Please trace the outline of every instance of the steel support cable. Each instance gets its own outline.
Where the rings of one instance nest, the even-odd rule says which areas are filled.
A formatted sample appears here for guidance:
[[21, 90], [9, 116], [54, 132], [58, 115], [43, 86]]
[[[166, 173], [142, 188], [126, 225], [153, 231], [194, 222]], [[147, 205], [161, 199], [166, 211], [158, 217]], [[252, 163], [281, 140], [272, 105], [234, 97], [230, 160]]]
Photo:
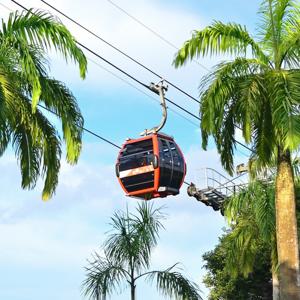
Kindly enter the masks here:
[[[153, 92], [149, 87], [149, 86], [145, 84], [127, 72], [117, 66], [109, 61], [99, 54], [92, 50], [88, 47], [77, 41], [76, 42], [77, 44], [84, 49], [103, 61], [109, 65], [125, 75], [137, 83], [141, 85], [150, 91]], [[167, 101], [183, 111], [188, 114], [200, 121], [202, 120], [197, 116], [179, 105], [173, 101], [167, 98], [166, 97], [166, 101]], [[29, 11], [28, 10], [28, 9], [16, 1], [15, 0], [11, 0], [11, 1], [25, 10]]]
[[63, 16], [67, 19], [75, 24], [107, 45], [127, 58], [146, 70], [161, 79], [164, 79], [168, 84], [187, 96], [188, 97], [198, 103], [200, 103], [200, 101], [199, 100], [183, 90], [183, 89], [179, 87], [175, 84], [166, 79], [162, 76], [134, 58], [104, 39], [100, 36], [83, 25], [63, 12], [52, 5], [46, 1], [42, 0], [39, 0], [43, 3], [54, 10], [55, 11]]
[[[117, 70], [125, 75], [131, 79], [144, 87], [150, 91], [153, 92], [147, 84], [145, 84], [139, 80], [135, 77], [130, 74], [117, 66], [97, 53], [81, 43], [77, 41], [75, 42], [84, 49], [100, 59]], [[201, 121], [200, 117], [197, 116], [173, 101], [167, 98], [165, 98], [166, 100], [167, 101], [186, 113], [190, 115], [200, 121]], [[16, 1], [14, 0], [10, 0], [14, 2]]]
[[[75, 24], [95, 37], [124, 56], [138, 65], [164, 81], [191, 99], [200, 104], [199, 100], [168, 80], [140, 62], [120, 49], [104, 39], [100, 36], [80, 23], [57, 8], [51, 4], [44, 0], [39, 0], [43, 3]], [[133, 16], [131, 15], [119, 6], [110, 0], [106, 0], [118, 9], [147, 29], [171, 46], [175, 49], [180, 50], [176, 46], [167, 40], [149, 27]], [[210, 70], [198, 62], [194, 61], [206, 70], [208, 71]], [[240, 126], [235, 125], [235, 127], [241, 130]], [[12, 1], [16, 3], [14, 0], [10, 0]]]
[[[90, 134], [105, 142], [118, 149], [121, 149], [121, 147], [106, 138], [105, 138], [91, 130], [87, 129], [88, 128], [82, 127], [77, 125], [77, 127]], [[39, 107], [58, 117], [60, 116], [57, 113], [46, 107], [41, 104], [38, 104]], [[0, 4], [0, 5], [7, 9], [7, 10], [12, 11], [11, 9], [1, 3]], [[20, 4], [17, 3], [13, 0], [11, 1], [15, 2], [18, 5], [24, 9], [28, 11], [27, 9]], [[191, 184], [186, 181], [182, 182], [186, 185], [191, 186], [189, 185]], [[133, 86], [135, 88], [142, 92], [141, 90]], [[115, 75], [114, 73], [110, 72], [111, 74]], [[125, 82], [126, 82], [129, 84], [126, 80]], [[150, 97], [152, 96], [147, 95]]]
[[[156, 98], [148, 94], [140, 88], [139, 88], [127, 80], [118, 75], [102, 65], [89, 57], [87, 59], [95, 65], [113, 76], [139, 92], [144, 95], [151, 100], [155, 101], [155, 102], [159, 103], [159, 100]], [[168, 107], [166, 108], [171, 111], [175, 114], [186, 120], [188, 122], [198, 128], [199, 128], [199, 124], [197, 124], [193, 121], [188, 118], [179, 112], [172, 108]]]
[[[176, 89], [191, 99], [200, 104], [200, 101], [182, 89], [154, 71], [137, 60], [109, 42], [104, 39], [100, 36], [83, 25], [60, 10], [44, 0], [39, 0], [43, 3], [66, 18], [98, 39], [124, 56], [143, 68], [159, 78], [165, 80], [168, 84]], [[113, 2], [109, 0], [106, 0], [118, 9], [147, 29], [164, 41], [174, 48], [178, 50], [178, 48], [159, 34], [146, 25]], [[210, 70], [201, 64], [198, 65], [202, 66], [205, 70], [209, 71]], [[240, 126], [235, 125], [235, 127], [241, 130]], [[16, 1], [11, 0], [14, 2]]]
[[[140, 25], [146, 29], [171, 47], [176, 50], [179, 50], [179, 48], [160, 34], [145, 24], [140, 20], [135, 17], [124, 9], [112, 1], [110, 0], [105, 0], [108, 2], [123, 13]], [[210, 70], [202, 64], [197, 61], [193, 59], [193, 63], [194, 62], [204, 69], [209, 72]]]
[[[122, 73], [141, 85], [146, 88], [152, 92], [153, 92], [148, 85], [145, 84], [136, 78], [117, 66], [106, 59], [94, 51], [87, 47], [81, 43], [77, 41], [78, 42], [76, 43], [89, 52], [102, 60]], [[201, 118], [192, 113], [178, 104], [166, 97], [165, 96], [166, 101], [170, 103], [181, 110], [195, 118], [200, 121], [201, 121]], [[253, 150], [247, 146], [238, 141], [234, 139], [235, 142], [241, 146], [252, 152], [253, 152]], [[14, 0], [10, 0], [14, 2], [16, 1]]]
[[[75, 42], [84, 49], [89, 52], [103, 61], [128, 77], [152, 92], [153, 92], [148, 85], [139, 80], [138, 79], [122, 69], [103, 57], [88, 47], [77, 41]], [[184, 108], [173, 101], [165, 97], [166, 101], [167, 101], [183, 111], [188, 114], [200, 121], [201, 121], [201, 118], [190, 112]], [[254, 150], [234, 139], [234, 141], [238, 144], [251, 152], [254, 152]], [[14, 0], [10, 0], [14, 3], [23, 9], [27, 11], [29, 11], [28, 9], [16, 1]]]
[[[82, 127], [77, 125], [77, 127], [88, 133], [109, 144], [116, 148], [120, 149], [122, 148], [113, 142], [96, 133], [91, 130], [87, 129], [88, 128]], [[50, 109], [46, 107], [41, 104], [38, 104], [39, 107], [58, 117], [60, 115]], [[10, 11], [13, 11], [10, 8], [1, 3], [0, 4], [0, 5]]]
[[[81, 129], [90, 134], [94, 136], [111, 145], [119, 149], [121, 149], [122, 148], [113, 142], [92, 131], [92, 130], [87, 129], [87, 128], [76, 125], [79, 129]], [[60, 115], [50, 109], [44, 106], [45, 105], [38, 104], [39, 107], [45, 110], [58, 117]]]

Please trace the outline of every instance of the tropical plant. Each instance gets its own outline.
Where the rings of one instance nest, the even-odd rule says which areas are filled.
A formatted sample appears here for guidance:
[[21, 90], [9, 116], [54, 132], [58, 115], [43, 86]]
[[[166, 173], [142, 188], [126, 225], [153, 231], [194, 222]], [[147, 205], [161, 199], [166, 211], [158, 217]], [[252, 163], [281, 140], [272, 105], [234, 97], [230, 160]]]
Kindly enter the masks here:
[[225, 214], [231, 227], [231, 231], [223, 238], [222, 242], [226, 249], [225, 268], [227, 273], [231, 274], [231, 276], [235, 278], [240, 275], [248, 277], [257, 266], [258, 258], [261, 254], [262, 247], [268, 250], [269, 255], [268, 259], [268, 263], [271, 267], [273, 288], [273, 300], [279, 299], [277, 268], [278, 264], [276, 241], [275, 216], [275, 194], [273, 182], [253, 181], [239, 193], [234, 195], [227, 200], [225, 204]]
[[66, 143], [66, 158], [69, 164], [73, 164], [77, 162], [81, 149], [81, 143], [83, 119], [75, 99], [70, 90], [61, 82], [51, 78], [48, 72], [49, 66], [46, 51], [54, 50], [63, 56], [66, 61], [70, 61], [79, 64], [81, 78], [85, 77], [87, 65], [87, 61], [81, 49], [77, 47], [75, 39], [63, 24], [57, 19], [47, 13], [37, 10], [30, 10], [25, 12], [14, 12], [10, 14], [6, 23], [3, 19], [0, 31], [0, 156], [4, 153], [7, 147], [11, 144], [19, 161], [22, 178], [22, 188], [30, 189], [35, 187], [37, 181], [40, 176], [44, 178], [44, 186], [42, 194], [43, 199], [48, 199], [55, 191], [58, 181], [58, 175], [60, 167], [61, 149], [61, 138], [56, 129], [47, 118], [38, 105], [41, 103], [46, 109], [56, 114], [62, 125], [63, 139]]
[[162, 271], [147, 271], [150, 267], [150, 258], [153, 248], [157, 245], [159, 230], [163, 228], [161, 221], [164, 217], [160, 209], [154, 209], [152, 205], [143, 204], [138, 206], [136, 216], [127, 211], [115, 213], [111, 220], [112, 231], [103, 245], [104, 257], [96, 253], [86, 269], [86, 278], [83, 283], [83, 288], [84, 294], [92, 299], [101, 300], [105, 300], [107, 296], [116, 291], [120, 291], [125, 284], [130, 286], [131, 292], [131, 300], [136, 300], [136, 284], [139, 279], [144, 278], [149, 282], [156, 281], [157, 289], [165, 296], [173, 297], [177, 299], [201, 299], [197, 285], [191, 282], [176, 269], [176, 264]]
[[300, 299], [299, 276], [299, 259], [295, 202], [294, 177], [291, 162], [291, 153], [299, 148], [300, 140], [300, 119], [299, 114], [300, 92], [300, 38], [300, 11], [296, 0], [263, 0], [260, 9], [260, 29], [255, 40], [244, 26], [234, 23], [225, 24], [217, 21], [202, 30], [194, 32], [192, 38], [186, 42], [176, 55], [174, 62], [176, 67], [181, 66], [189, 60], [200, 56], [224, 54], [234, 56], [233, 60], [218, 64], [213, 71], [203, 78], [200, 85], [202, 147], [206, 149], [210, 135], [214, 138], [224, 168], [231, 174], [233, 173], [233, 158], [236, 145], [235, 134], [237, 128], [241, 128], [245, 142], [252, 145], [253, 156], [261, 167], [268, 167], [275, 160], [277, 165], [276, 184], [276, 233], [279, 264], [279, 278], [281, 299]]
[[245, 276], [239, 272], [234, 276], [232, 274], [226, 267], [228, 253], [231, 253], [231, 244], [226, 240], [231, 233], [229, 229], [219, 240], [219, 242], [212, 251], [207, 252], [203, 255], [204, 267], [207, 273], [204, 277], [203, 282], [209, 290], [208, 300], [242, 300], [249, 299], [272, 300], [272, 285], [271, 280], [272, 276], [270, 270], [270, 250], [268, 246], [264, 244], [257, 244], [253, 250], [255, 251], [255, 263], [250, 273]]

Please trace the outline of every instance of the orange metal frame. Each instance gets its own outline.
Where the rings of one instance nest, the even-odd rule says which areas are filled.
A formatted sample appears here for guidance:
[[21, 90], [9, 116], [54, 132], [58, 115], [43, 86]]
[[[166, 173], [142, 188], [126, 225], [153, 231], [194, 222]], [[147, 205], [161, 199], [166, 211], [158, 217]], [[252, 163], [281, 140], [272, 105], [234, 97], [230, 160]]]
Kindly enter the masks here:
[[[154, 170], [154, 187], [140, 190], [138, 191], [132, 192], [128, 192], [125, 188], [120, 178], [118, 176], [118, 180], [122, 188], [126, 194], [126, 195], [131, 196], [140, 196], [146, 194], [151, 194], [158, 190], [159, 181], [159, 167]], [[158, 144], [157, 135], [151, 135], [147, 136], [136, 139], [129, 140], [123, 144], [121, 150], [123, 150], [124, 149], [126, 145], [150, 139], [152, 139], [153, 145], [153, 154], [158, 156], [159, 158], [159, 149]], [[117, 162], [119, 163], [120, 153], [119, 154]]]

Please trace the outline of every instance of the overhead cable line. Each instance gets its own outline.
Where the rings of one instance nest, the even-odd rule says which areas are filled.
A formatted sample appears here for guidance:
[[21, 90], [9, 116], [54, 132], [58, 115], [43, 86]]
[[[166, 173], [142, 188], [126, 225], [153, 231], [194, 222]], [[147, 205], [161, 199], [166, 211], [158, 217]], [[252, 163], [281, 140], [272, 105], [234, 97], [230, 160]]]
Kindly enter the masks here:
[[67, 19], [75, 24], [107, 45], [127, 58], [146, 70], [161, 79], [162, 79], [170, 85], [194, 101], [200, 104], [199, 100], [183, 90], [183, 89], [179, 87], [175, 84], [169, 81], [162, 76], [134, 58], [123, 51], [109, 42], [104, 39], [99, 35], [89, 29], [80, 23], [63, 12], [52, 5], [46, 1], [42, 0], [39, 0], [43, 3], [54, 10], [55, 11], [63, 16]]
[[[120, 11], [126, 15], [140, 25], [146, 29], [157, 37], [164, 42], [176, 50], [179, 50], [179, 48], [163, 36], [156, 31], [151, 28], [144, 23], [142, 21], [135, 17], [124, 9], [112, 1], [110, 0], [105, 0], [108, 2]], [[210, 70], [202, 64], [195, 60], [192, 61], [194, 62], [204, 69], [209, 72]]]
[[[122, 148], [113, 142], [96, 133], [93, 131], [81, 126], [76, 125], [77, 128], [81, 129], [86, 132], [111, 145], [116, 148], [120, 149]], [[38, 104], [39, 107], [56, 116], [59, 117], [59, 114], [58, 114], [50, 109], [41, 104]], [[12, 11], [13, 10], [1, 3], [0, 4], [0, 5], [10, 11]]]
[[[81, 126], [77, 125], [76, 124], [77, 128], [81, 129], [86, 132], [103, 141], [118, 149], [121, 149], [121, 147], [116, 144], [108, 139], [98, 134], [93, 131]], [[56, 116], [59, 117], [59, 114], [58, 114], [50, 109], [41, 104], [38, 104], [38, 108], [39, 107]], [[7, 9], [7, 10], [11, 11], [13, 10], [1, 3], [0, 4], [0, 5]], [[182, 182], [186, 185], [190, 186], [190, 183], [186, 181]], [[28, 11], [26, 8], [21, 5], [20, 5], [22, 8]], [[19, 5], [18, 3], [15, 4]], [[141, 89], [140, 91], [142, 92]], [[14, 0], [13, 2], [15, 2]], [[114, 74], [113, 72], [112, 74]]]
[[[153, 92], [149, 86], [138, 79], [124, 70], [119, 67], [103, 57], [99, 54], [88, 47], [77, 41], [75, 42], [84, 49], [100, 59], [117, 70], [125, 75], [137, 83], [141, 85], [150, 91]], [[167, 98], [165, 98], [166, 101], [172, 104], [176, 107], [195, 118], [200, 121], [201, 121], [201, 118], [192, 113], [178, 104], [171, 100]], [[11, 0], [11, 1], [16, 2], [15, 0]]]
[[[158, 103], [160, 102], [158, 99], [148, 94], [144, 91], [133, 84], [127, 80], [118, 75], [94, 60], [89, 57], [86, 58], [95, 65], [113, 76], [139, 92], [144, 95], [148, 98]], [[179, 112], [174, 109], [167, 107], [167, 109], [171, 111], [175, 114], [186, 120], [188, 122], [198, 128], [199, 128], [199, 124], [197, 124]]]
[[[83, 48], [97, 57], [104, 61], [108, 64], [127, 76], [133, 80], [146, 88], [151, 91], [150, 87], [139, 80], [135, 77], [131, 75], [111, 62], [104, 58], [100, 55], [94, 51], [87, 47], [81, 43], [77, 41], [77, 44], [81, 46]], [[165, 100], [172, 104], [186, 113], [190, 115], [200, 121], [201, 121], [201, 118], [192, 113], [178, 104], [168, 98], [165, 98]], [[253, 150], [247, 146], [238, 141], [234, 139], [235, 142], [241, 146], [252, 152], [253, 152]], [[15, 0], [11, 0], [11, 1], [16, 2]]]
[[[78, 41], [75, 42], [84, 49], [89, 52], [103, 61], [128, 77], [152, 92], [153, 92], [149, 86], [138, 79], [121, 68], [114, 64], [110, 61], [106, 59], [98, 53], [89, 48]], [[195, 118], [201, 122], [201, 118], [192, 113], [178, 104], [171, 100], [167, 98], [165, 98], [166, 101], [172, 104], [181, 110]], [[233, 139], [237, 144], [243, 147], [251, 152], [255, 151], [252, 149], [240, 142], [235, 139]], [[28, 9], [21, 4], [14, 0], [10, 0], [14, 3], [23, 9], [27, 11], [29, 11], [29, 9]]]
[[[151, 73], [156, 76], [163, 80], [176, 89], [191, 99], [200, 104], [200, 101], [182, 89], [154, 71], [120, 49], [104, 39], [100, 36], [77, 21], [49, 3], [44, 0], [40, 0], [40, 1], [72, 22], [92, 35], [109, 46], [129, 59]], [[175, 49], [179, 50], [179, 48], [170, 42], [162, 36], [156, 32], [139, 20], [130, 14], [125, 10], [110, 0], [105, 0], [107, 1], [121, 11], [151, 32], [167, 43]], [[183, 109], [187, 113], [201, 121], [201, 119], [193, 114], [189, 113], [187, 110]], [[166, 100], [176, 106], [180, 109], [182, 109], [174, 103], [166, 98]], [[209, 69], [199, 63], [205, 70], [209, 71]], [[241, 130], [240, 126], [235, 125], [235, 127]], [[252, 149], [246, 147], [246, 149], [253, 152]], [[143, 85], [147, 88], [149, 88], [142, 83], [138, 82], [138, 83]], [[84, 48], [89, 51], [88, 47]], [[129, 78], [133, 79], [130, 75]], [[14, 0], [11, 1], [16, 3]], [[84, 46], [81, 44], [82, 47], [86, 47]], [[99, 55], [98, 57], [102, 59]], [[240, 144], [244, 146], [246, 145]]]
[[[91, 130], [87, 129], [87, 128], [76, 125], [77, 127], [77, 128], [81, 129], [86, 132], [94, 136], [111, 145], [119, 149], [121, 149], [122, 148], [113, 142], [107, 139]], [[59, 117], [59, 114], [40, 104], [38, 104], [38, 106], [54, 115], [58, 117]]]
[[[141, 85], [152, 92], [153, 92], [149, 87], [148, 85], [139, 80], [135, 77], [130, 74], [108, 60], [88, 47], [84, 45], [78, 41], [75, 42], [84, 49], [103, 61], [114, 68], [128, 77], [137, 83]], [[167, 98], [166, 97], [166, 101], [167, 101], [183, 111], [188, 114], [200, 121], [201, 119], [197, 116], [179, 105], [173, 101]], [[16, 1], [14, 0], [10, 0], [14, 3], [25, 10], [28, 11], [28, 9]], [[161, 78], [163, 78], [158, 75], [157, 76]], [[170, 84], [169, 82], [165, 80], [167, 82]], [[43, 2], [45, 1], [40, 0]]]

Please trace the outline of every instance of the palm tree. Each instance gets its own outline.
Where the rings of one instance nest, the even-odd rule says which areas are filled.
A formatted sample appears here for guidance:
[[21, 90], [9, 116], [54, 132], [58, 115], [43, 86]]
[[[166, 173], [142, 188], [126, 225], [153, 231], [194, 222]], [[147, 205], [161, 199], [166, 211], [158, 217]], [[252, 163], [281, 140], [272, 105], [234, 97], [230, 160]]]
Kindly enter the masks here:
[[234, 195], [227, 200], [225, 204], [225, 215], [231, 227], [231, 231], [224, 239], [227, 251], [225, 266], [227, 271], [234, 277], [240, 274], [246, 277], [253, 272], [256, 263], [257, 255], [261, 248], [270, 249], [270, 260], [272, 268], [273, 300], [279, 299], [278, 282], [278, 278], [277, 274], [278, 264], [276, 241], [275, 210], [275, 195], [274, 186], [272, 182], [253, 181], [239, 193]]
[[0, 30], [0, 155], [2, 155], [10, 144], [14, 149], [20, 165], [22, 180], [22, 188], [33, 189], [39, 177], [44, 177], [43, 199], [48, 199], [55, 191], [57, 185], [61, 154], [61, 142], [60, 137], [56, 129], [38, 107], [41, 103], [46, 109], [55, 113], [61, 122], [62, 126], [63, 139], [66, 143], [66, 160], [73, 165], [77, 162], [81, 149], [81, 143], [83, 119], [75, 99], [69, 89], [61, 82], [50, 77], [48, 73], [48, 61], [45, 52], [52, 49], [61, 54], [66, 61], [78, 63], [81, 77], [85, 77], [87, 65], [86, 59], [82, 51], [77, 47], [75, 39], [60, 21], [47, 13], [36, 10], [30, 10], [26, 12], [14, 12], [10, 14], [7, 22], [3, 21]]
[[217, 65], [213, 71], [202, 79], [200, 86], [202, 146], [206, 149], [209, 136], [214, 137], [223, 167], [231, 174], [233, 173], [233, 157], [236, 144], [235, 137], [236, 127], [241, 128], [245, 142], [252, 145], [253, 152], [261, 167], [268, 167], [275, 158], [277, 164], [276, 185], [276, 233], [279, 264], [279, 273], [280, 291], [282, 299], [300, 299], [299, 276], [299, 259], [295, 202], [294, 176], [291, 164], [291, 153], [299, 148], [300, 138], [300, 119], [299, 114], [300, 92], [300, 62], [300, 13], [297, 2], [293, 0], [264, 0], [261, 5], [260, 12], [260, 29], [255, 40], [250, 34], [245, 27], [235, 23], [225, 24], [217, 21], [202, 30], [194, 32], [192, 38], [186, 42], [176, 55], [174, 63], [177, 68], [190, 59], [201, 56], [226, 54], [236, 57], [231, 61], [223, 62]]
[[86, 269], [87, 273], [86, 278], [83, 283], [84, 294], [92, 299], [99, 300], [104, 300], [116, 290], [120, 290], [124, 283], [129, 285], [131, 290], [131, 300], [135, 300], [136, 283], [139, 279], [144, 278], [149, 282], [156, 280], [157, 289], [165, 296], [172, 297], [183, 300], [188, 299], [192, 300], [201, 299], [198, 287], [187, 279], [178, 271], [174, 270], [176, 264], [162, 271], [148, 271], [150, 264], [150, 258], [152, 250], [157, 244], [158, 235], [159, 229], [163, 228], [161, 221], [163, 217], [160, 209], [153, 209], [152, 205], [143, 204], [138, 206], [137, 211], [137, 215], [130, 214], [128, 211], [115, 213], [111, 220], [112, 232], [108, 237], [103, 247], [105, 257], [102, 257], [95, 252], [94, 258]]

